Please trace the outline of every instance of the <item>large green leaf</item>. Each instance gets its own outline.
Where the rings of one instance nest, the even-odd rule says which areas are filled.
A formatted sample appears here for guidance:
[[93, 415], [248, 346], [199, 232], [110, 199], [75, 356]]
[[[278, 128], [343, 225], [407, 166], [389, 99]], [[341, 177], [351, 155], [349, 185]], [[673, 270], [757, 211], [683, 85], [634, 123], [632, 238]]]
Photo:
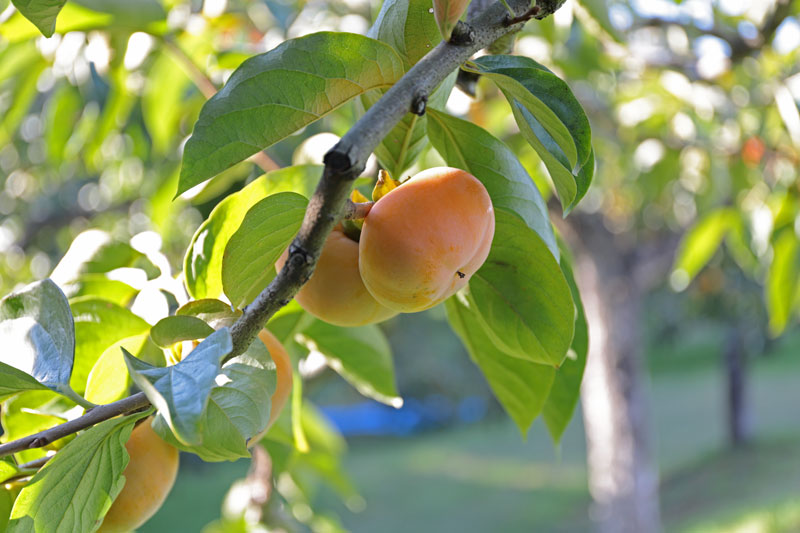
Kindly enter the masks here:
[[481, 268], [471, 277], [469, 284], [469, 295], [489, 335], [499, 349], [512, 356], [558, 367], [565, 358], [574, 333], [575, 308], [569, 287], [559, 266], [538, 235], [528, 228], [520, 218], [499, 209], [495, 214], [496, 230], [488, 258]]
[[368, 33], [369, 37], [382, 41], [390, 45], [400, 54], [407, 70], [437, 45], [442, 40], [432, 10], [432, 3], [428, 0], [385, 0], [373, 26]]
[[12, 0], [14, 5], [22, 15], [34, 24], [41, 32], [46, 37], [51, 37], [55, 30], [57, 16], [66, 2], [66, 0]]
[[569, 260], [568, 253], [562, 250], [562, 256], [561, 267], [571, 291], [572, 297], [576, 307], [575, 332], [567, 357], [556, 372], [552, 387], [542, 412], [543, 419], [554, 442], [558, 442], [567, 426], [572, 418], [580, 396], [580, 388], [586, 363], [589, 342], [588, 333], [588, 326], [580, 296]]
[[223, 88], [204, 105], [192, 135], [185, 147], [178, 190], [179, 194], [280, 140], [368, 90], [393, 85], [403, 73], [402, 61], [389, 45], [356, 34], [321, 32], [285, 42], [269, 52], [248, 59], [237, 69]]
[[148, 334], [142, 334], [126, 338], [114, 343], [105, 350], [94, 365], [88, 377], [84, 396], [88, 401], [98, 404], [106, 404], [127, 397], [131, 381], [123, 355], [122, 348], [140, 359], [150, 362], [158, 356], [163, 366], [163, 353], [151, 342]]
[[225, 293], [234, 306], [242, 308], [259, 294], [275, 276], [275, 263], [291, 242], [299, 229], [303, 219], [307, 203], [307, 199], [297, 193], [283, 192], [268, 196], [249, 209], [236, 233], [232, 235], [224, 252], [222, 268], [222, 280]]
[[75, 330], [69, 304], [66, 297], [54, 282], [46, 279], [29, 285], [17, 292], [11, 294], [0, 300], [0, 337], [3, 341], [3, 347], [0, 351], [0, 361], [28, 374], [44, 385], [55, 390], [62, 391], [67, 389], [72, 371], [75, 348]]
[[47, 532], [58, 533], [89, 532], [96, 529], [100, 521], [124, 486], [123, 472], [128, 462], [128, 456], [125, 445], [136, 421], [148, 414], [140, 413], [102, 422], [85, 431], [52, 458], [21, 491], [14, 504], [8, 529], [9, 533]]
[[487, 335], [476, 310], [468, 300], [457, 294], [444, 302], [448, 319], [453, 329], [463, 342], [473, 361], [479, 366], [496, 397], [524, 435], [534, 420], [541, 412], [550, 391], [556, 371], [552, 366], [541, 365], [510, 356], [497, 349], [492, 339]]
[[475, 71], [493, 80], [501, 89], [511, 104], [512, 110], [522, 133], [540, 156], [549, 170], [565, 211], [571, 210], [587, 191], [594, 171], [594, 158], [591, 143], [591, 127], [584, 111], [566, 83], [542, 65], [529, 58], [519, 56], [497, 55], [488, 55], [477, 59], [468, 65]]
[[195, 233], [189, 246], [184, 262], [185, 282], [189, 293], [194, 299], [217, 298], [223, 294], [222, 275], [222, 264], [224, 251], [232, 235], [236, 232], [249, 209], [263, 198], [278, 192], [295, 192], [308, 198], [313, 192], [322, 174], [322, 167], [314, 165], [298, 165], [270, 172], [252, 182], [239, 191], [230, 195], [219, 203]]
[[402, 401], [397, 392], [391, 350], [387, 340], [379, 328], [374, 325], [352, 328], [345, 328], [331, 325], [316, 319], [311, 325], [302, 331], [303, 344], [311, 350], [316, 350], [324, 356], [328, 365], [364, 395], [386, 404], [398, 407], [402, 405]]
[[432, 144], [449, 165], [468, 171], [478, 178], [485, 186], [491, 198], [495, 210], [507, 210], [515, 213], [543, 240], [556, 260], [559, 256], [558, 246], [548, 216], [546, 205], [534, 183], [510, 148], [479, 126], [437, 110], [429, 110], [428, 132]]
[[137, 289], [119, 280], [110, 279], [104, 274], [84, 274], [72, 281], [64, 283], [60, 285], [68, 299], [87, 297], [94, 297], [109, 301], [123, 307], [127, 306], [137, 293]]
[[177, 439], [185, 445], [193, 445], [200, 444], [202, 440], [202, 424], [211, 391], [215, 384], [215, 378], [219, 374], [221, 361], [232, 349], [232, 342], [229, 329], [223, 328], [210, 335], [181, 361], [173, 366], [165, 367], [155, 367], [138, 359], [123, 349], [127, 367], [132, 379], [158, 410], [158, 418], [163, 418]]
[[711, 259], [719, 248], [726, 235], [734, 228], [738, 221], [738, 214], [733, 208], [721, 208], [706, 215], [689, 230], [684, 236], [677, 252], [674, 266], [675, 274], [679, 276], [682, 286], [688, 285]]
[[200, 444], [188, 446], [180, 442], [173, 436], [163, 418], [157, 417], [153, 428], [168, 442], [183, 450], [196, 454], [205, 461], [235, 460], [249, 456], [248, 443], [251, 438], [263, 431], [269, 421], [271, 405], [270, 398], [276, 387], [275, 367], [263, 343], [257, 341], [252, 343], [245, 354], [235, 357], [223, 365], [221, 374], [225, 379], [225, 383], [214, 387], [211, 391], [208, 403], [201, 426]]
[[797, 311], [798, 302], [800, 302], [800, 242], [796, 234], [790, 230], [784, 230], [775, 241], [773, 247], [773, 258], [767, 274], [766, 285], [766, 302], [769, 315], [769, 332], [774, 336], [781, 334], [785, 329], [793, 313]]
[[97, 361], [108, 347], [122, 339], [148, 332], [150, 328], [149, 324], [129, 310], [120, 306], [99, 298], [90, 297], [73, 300], [71, 305], [73, 317], [75, 322], [75, 337], [76, 341], [75, 362], [70, 383], [73, 388], [80, 393], [84, 392], [89, 374]]

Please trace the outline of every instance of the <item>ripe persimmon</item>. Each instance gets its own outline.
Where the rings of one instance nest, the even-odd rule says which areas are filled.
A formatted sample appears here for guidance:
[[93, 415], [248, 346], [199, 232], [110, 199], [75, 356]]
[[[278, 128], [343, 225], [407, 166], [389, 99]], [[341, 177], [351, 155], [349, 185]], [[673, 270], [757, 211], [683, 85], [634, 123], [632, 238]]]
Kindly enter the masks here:
[[[292, 367], [291, 360], [285, 348], [280, 342], [271, 332], [266, 329], [262, 329], [257, 336], [266, 347], [272, 359], [276, 366], [276, 377], [277, 379], [276, 388], [271, 397], [271, 403], [270, 416], [267, 429], [274, 423], [287, 401], [292, 388]], [[261, 438], [254, 438], [251, 442], [254, 444]]]
[[[338, 225], [327, 238], [313, 274], [307, 283], [300, 289], [295, 298], [304, 309], [314, 316], [328, 323], [340, 326], [359, 326], [380, 322], [394, 316], [396, 312], [378, 303], [366, 289], [359, 273], [359, 244], [345, 234]], [[281, 255], [275, 267], [280, 271], [288, 257], [288, 250]]]
[[483, 184], [471, 174], [462, 170], [448, 167], [437, 167], [420, 172], [378, 200], [365, 218], [359, 242], [359, 270], [364, 284], [369, 292], [380, 304], [399, 312], [415, 312], [425, 310], [443, 301], [465, 285], [487, 258], [494, 233], [495, 224], [492, 202]]
[[151, 417], [134, 428], [126, 445], [126, 449], [129, 455], [129, 461], [123, 473], [125, 477], [125, 484], [122, 490], [112, 504], [98, 531], [102, 533], [119, 533], [131, 531], [139, 527], [152, 517], [162, 505], [173, 486], [177, 475], [179, 462], [179, 453], [177, 449], [163, 441], [151, 427]]

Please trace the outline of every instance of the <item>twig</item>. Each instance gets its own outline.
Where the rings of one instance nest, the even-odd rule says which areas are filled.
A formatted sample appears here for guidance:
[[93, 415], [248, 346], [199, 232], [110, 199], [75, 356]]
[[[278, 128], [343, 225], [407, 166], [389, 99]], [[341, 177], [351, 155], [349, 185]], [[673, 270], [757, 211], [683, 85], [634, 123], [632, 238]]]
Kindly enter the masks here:
[[342, 218], [348, 220], [356, 220], [365, 218], [368, 214], [375, 202], [359, 202], [361, 203], [353, 202], [348, 199], [343, 209]]
[[92, 426], [107, 419], [148, 407], [150, 403], [144, 393], [140, 392], [113, 403], [99, 406], [92, 409], [80, 417], [35, 434], [0, 445], [0, 457], [26, 450], [45, 446], [61, 438]]
[[[496, 3], [468, 21], [475, 37], [470, 45], [454, 45], [442, 42], [412, 68], [372, 106], [339, 142], [325, 155], [323, 176], [309, 203], [301, 228], [289, 248], [289, 257], [281, 271], [244, 311], [232, 327], [233, 351], [227, 359], [243, 353], [247, 349], [263, 326], [276, 311], [289, 303], [302, 285], [310, 278], [326, 238], [338, 221], [346, 214], [368, 209], [369, 202], [347, 206], [353, 182], [361, 173], [368, 157], [378, 144], [411, 109], [414, 101], [421, 94], [429, 94], [454, 70], [476, 52], [515, 28], [506, 24], [507, 12], [501, 3]], [[42, 446], [108, 419], [148, 407], [150, 403], [144, 394], [140, 392], [124, 399], [91, 409], [83, 416], [27, 437], [0, 445], [0, 457]], [[524, 13], [529, 5], [529, 0], [515, 0], [510, 3], [517, 13]]]

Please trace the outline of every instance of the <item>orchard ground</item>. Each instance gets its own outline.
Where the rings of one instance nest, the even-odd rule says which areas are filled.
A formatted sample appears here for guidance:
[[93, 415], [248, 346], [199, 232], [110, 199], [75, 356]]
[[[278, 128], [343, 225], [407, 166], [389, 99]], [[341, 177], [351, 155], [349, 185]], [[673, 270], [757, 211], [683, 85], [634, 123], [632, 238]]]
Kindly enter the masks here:
[[[723, 378], [718, 347], [723, 343], [723, 332], [707, 324], [682, 334], [680, 343], [651, 347], [647, 354], [650, 365], [650, 404], [661, 475], [663, 520], [667, 531], [731, 532], [735, 531], [782, 532], [800, 531], [800, 392], [795, 379], [800, 368], [800, 332], [795, 331], [779, 341], [769, 354], [752, 362], [751, 390], [754, 412], [754, 442], [741, 450], [729, 450], [726, 445]], [[500, 531], [507, 533], [538, 531], [587, 531], [590, 499], [586, 486], [585, 447], [580, 413], [566, 430], [560, 450], [554, 450], [541, 421], [536, 423], [524, 443], [510, 419], [495, 415], [481, 422], [399, 438], [351, 439], [346, 464], [368, 505], [362, 513], [351, 513], [331, 496], [323, 500], [339, 510], [344, 526], [353, 532], [458, 531]], [[172, 494], [157, 515], [140, 532], [197, 531], [219, 516], [219, 503], [231, 482], [245, 474], [249, 462], [209, 464], [186, 461]]]

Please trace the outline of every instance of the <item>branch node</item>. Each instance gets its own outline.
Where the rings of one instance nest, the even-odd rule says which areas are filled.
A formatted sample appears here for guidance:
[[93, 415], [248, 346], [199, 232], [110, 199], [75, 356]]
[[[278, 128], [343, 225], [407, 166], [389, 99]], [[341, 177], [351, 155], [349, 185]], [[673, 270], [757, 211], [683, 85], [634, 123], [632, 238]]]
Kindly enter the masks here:
[[302, 266], [308, 265], [314, 263], [314, 256], [295, 242], [297, 241], [293, 241], [289, 247], [289, 258], [290, 262], [294, 257], [300, 257], [302, 261], [303, 265]]
[[342, 151], [339, 143], [329, 150], [323, 157], [323, 162], [328, 169], [336, 174], [346, 174], [350, 172], [354, 165], [349, 153]]
[[469, 46], [475, 43], [476, 36], [474, 29], [468, 24], [462, 21], [458, 21], [451, 34], [449, 44], [456, 46]]
[[411, 108], [411, 113], [422, 117], [425, 113], [427, 104], [428, 97], [427, 93], [423, 92], [417, 93], [412, 101]]

